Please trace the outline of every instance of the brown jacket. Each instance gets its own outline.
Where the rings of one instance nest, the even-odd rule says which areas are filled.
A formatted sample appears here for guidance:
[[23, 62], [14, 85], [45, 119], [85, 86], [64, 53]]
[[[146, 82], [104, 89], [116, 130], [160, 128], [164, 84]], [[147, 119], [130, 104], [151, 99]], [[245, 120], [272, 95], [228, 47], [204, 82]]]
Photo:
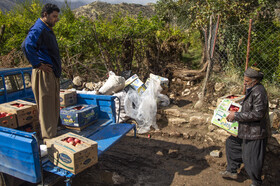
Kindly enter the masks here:
[[241, 112], [236, 112], [235, 115], [234, 120], [239, 122], [238, 135], [239, 138], [243, 139], [254, 140], [259, 139], [263, 139], [267, 137], [267, 131], [266, 126], [267, 128], [269, 124], [268, 105], [268, 99], [266, 91], [263, 85], [261, 84], [257, 84], [247, 93], [244, 99], [241, 103], [242, 107]]

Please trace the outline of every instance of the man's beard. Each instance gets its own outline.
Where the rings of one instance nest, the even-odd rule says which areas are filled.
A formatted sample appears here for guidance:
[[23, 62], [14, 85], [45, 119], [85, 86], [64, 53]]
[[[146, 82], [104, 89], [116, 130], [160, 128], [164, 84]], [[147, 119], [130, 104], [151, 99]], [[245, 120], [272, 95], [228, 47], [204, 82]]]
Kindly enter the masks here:
[[249, 89], [253, 87], [256, 83], [254, 80], [253, 82], [252, 82], [248, 85], [245, 86], [246, 89]]

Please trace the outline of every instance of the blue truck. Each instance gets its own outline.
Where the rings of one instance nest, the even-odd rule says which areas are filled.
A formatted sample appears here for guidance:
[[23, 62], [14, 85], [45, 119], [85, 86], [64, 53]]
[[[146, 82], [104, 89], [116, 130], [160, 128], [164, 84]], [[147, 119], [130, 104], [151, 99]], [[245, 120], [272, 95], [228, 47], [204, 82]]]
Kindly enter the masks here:
[[[27, 132], [16, 129], [13, 129], [0, 126], [0, 172], [2, 176], [7, 175], [18, 178], [22, 180], [40, 185], [50, 185], [58, 179], [65, 179], [66, 185], [71, 185], [72, 179], [75, 175], [66, 170], [56, 166], [50, 162], [46, 155], [43, 159], [40, 154], [40, 141], [36, 136], [36, 132]], [[121, 123], [116, 122], [116, 111], [114, 99], [117, 97], [104, 95], [77, 94], [77, 104], [85, 104], [98, 106], [98, 121], [81, 131], [71, 130], [71, 131], [89, 139], [96, 141], [98, 144], [98, 157], [101, 155], [134, 128], [134, 135], [136, 135], [136, 128], [135, 124]], [[23, 99], [29, 101], [34, 101], [31, 85], [31, 76], [32, 70], [31, 66], [26, 68], [0, 69], [0, 104], [18, 99]], [[69, 132], [71, 129], [63, 129], [58, 132], [61, 134]], [[2, 182], [6, 181], [2, 178]]]

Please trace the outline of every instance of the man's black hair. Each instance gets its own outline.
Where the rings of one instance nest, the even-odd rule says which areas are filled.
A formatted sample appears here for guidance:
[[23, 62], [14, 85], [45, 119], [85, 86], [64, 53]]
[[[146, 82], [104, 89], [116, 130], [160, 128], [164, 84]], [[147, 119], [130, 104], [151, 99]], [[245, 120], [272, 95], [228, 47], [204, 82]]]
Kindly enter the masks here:
[[49, 3], [47, 3], [47, 5], [46, 3], [42, 9], [41, 13], [41, 17], [44, 17], [44, 13], [47, 12], [45, 13], [50, 14], [54, 11], [60, 12], [60, 10], [57, 5]]

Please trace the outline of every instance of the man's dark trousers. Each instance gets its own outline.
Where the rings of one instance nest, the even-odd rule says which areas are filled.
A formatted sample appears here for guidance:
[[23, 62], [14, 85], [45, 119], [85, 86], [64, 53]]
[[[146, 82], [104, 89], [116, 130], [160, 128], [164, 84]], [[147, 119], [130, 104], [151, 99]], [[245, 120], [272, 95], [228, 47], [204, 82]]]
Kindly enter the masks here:
[[257, 185], [261, 185], [262, 181], [261, 176], [262, 168], [264, 160], [266, 147], [267, 139], [249, 140], [243, 139], [237, 138], [239, 137], [230, 136], [226, 141], [226, 146], [227, 164], [227, 168], [226, 170], [233, 173], [236, 173], [238, 168], [240, 167], [241, 163], [244, 163], [244, 166], [246, 171], [253, 183], [253, 184]]

